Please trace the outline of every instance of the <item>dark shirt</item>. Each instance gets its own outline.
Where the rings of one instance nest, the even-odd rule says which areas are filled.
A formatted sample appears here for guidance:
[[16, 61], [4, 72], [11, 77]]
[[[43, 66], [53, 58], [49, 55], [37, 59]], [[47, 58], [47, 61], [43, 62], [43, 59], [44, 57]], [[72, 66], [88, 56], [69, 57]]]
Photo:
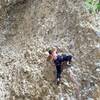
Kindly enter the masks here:
[[57, 66], [60, 66], [61, 68], [61, 63], [65, 61], [67, 61], [71, 62], [72, 57], [73, 56], [69, 55], [68, 56], [64, 54], [65, 55], [59, 55], [58, 54], [57, 59], [54, 60], [54, 62], [57, 68]]

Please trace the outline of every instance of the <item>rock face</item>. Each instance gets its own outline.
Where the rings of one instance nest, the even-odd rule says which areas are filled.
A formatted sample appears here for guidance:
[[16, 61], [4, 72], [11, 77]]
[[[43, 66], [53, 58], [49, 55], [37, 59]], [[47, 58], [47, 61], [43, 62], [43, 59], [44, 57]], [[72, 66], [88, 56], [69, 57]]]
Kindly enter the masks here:
[[4, 7], [5, 6], [13, 5], [18, 3], [21, 2], [19, 3], [26, 1], [24, 0], [1, 0], [0, 3], [0, 8]]
[[[80, 92], [82, 97], [81, 100], [99, 100], [100, 98], [100, 41], [100, 37], [96, 34], [97, 30], [99, 33], [100, 22], [99, 24], [100, 18], [99, 19], [100, 14], [92, 15], [87, 12], [84, 7], [84, 3], [79, 0], [21, 0], [1, 0], [0, 3], [0, 61], [0, 100], [78, 100], [75, 97], [75, 91], [73, 83], [68, 78], [66, 74], [66, 70], [63, 71], [62, 76], [62, 82], [64, 83], [58, 86], [53, 82], [54, 78], [54, 69], [51, 65], [46, 62], [47, 52], [48, 48], [53, 47], [57, 47], [60, 54], [61, 53], [67, 53], [73, 55], [73, 64], [72, 69], [76, 76], [80, 85]], [[98, 27], [95, 26], [98, 25]]]

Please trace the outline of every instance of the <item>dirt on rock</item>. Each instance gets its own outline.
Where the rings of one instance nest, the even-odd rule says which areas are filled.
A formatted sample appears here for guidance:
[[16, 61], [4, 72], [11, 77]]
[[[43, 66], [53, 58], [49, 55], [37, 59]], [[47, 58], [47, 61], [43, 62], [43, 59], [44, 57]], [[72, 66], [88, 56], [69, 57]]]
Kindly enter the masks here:
[[96, 14], [91, 14], [86, 10], [84, 6], [84, 2], [79, 0], [72, 0], [74, 1], [68, 0], [1, 0], [0, 3], [0, 100], [77, 100], [73, 83], [71, 82], [66, 73], [66, 70], [63, 71], [62, 76], [62, 80], [63, 84], [57, 86], [54, 81], [55, 77], [54, 74], [56, 73], [54, 68], [46, 61], [47, 55], [48, 57], [47, 50], [53, 47], [57, 47], [59, 53], [64, 53], [73, 55], [73, 59], [72, 70], [75, 74], [79, 83], [80, 83], [80, 88], [81, 100], [100, 100], [100, 36], [98, 35], [100, 32], [100, 17], [100, 13]]

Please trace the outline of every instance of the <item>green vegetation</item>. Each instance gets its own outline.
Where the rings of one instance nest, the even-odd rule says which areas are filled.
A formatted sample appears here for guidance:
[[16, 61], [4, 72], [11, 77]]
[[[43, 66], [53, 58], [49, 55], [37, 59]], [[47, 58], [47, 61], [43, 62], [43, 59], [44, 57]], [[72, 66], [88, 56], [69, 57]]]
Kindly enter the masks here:
[[96, 1], [98, 0], [85, 0], [85, 5], [87, 9], [91, 12], [96, 12], [100, 11], [100, 0]]

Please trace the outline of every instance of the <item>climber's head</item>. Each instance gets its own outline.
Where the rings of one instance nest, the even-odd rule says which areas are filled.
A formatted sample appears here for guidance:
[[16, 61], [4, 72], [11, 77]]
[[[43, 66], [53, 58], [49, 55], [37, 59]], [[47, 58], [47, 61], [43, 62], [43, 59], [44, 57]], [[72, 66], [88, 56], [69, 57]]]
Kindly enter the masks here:
[[50, 55], [54, 52], [51, 50], [48, 51], [49, 55]]
[[53, 49], [48, 50], [49, 55], [47, 59], [49, 61], [53, 61], [51, 60], [56, 59], [57, 55], [57, 49], [55, 48], [51, 48]]
[[48, 51], [49, 55], [52, 55], [57, 54], [57, 48], [53, 48], [49, 50]]

